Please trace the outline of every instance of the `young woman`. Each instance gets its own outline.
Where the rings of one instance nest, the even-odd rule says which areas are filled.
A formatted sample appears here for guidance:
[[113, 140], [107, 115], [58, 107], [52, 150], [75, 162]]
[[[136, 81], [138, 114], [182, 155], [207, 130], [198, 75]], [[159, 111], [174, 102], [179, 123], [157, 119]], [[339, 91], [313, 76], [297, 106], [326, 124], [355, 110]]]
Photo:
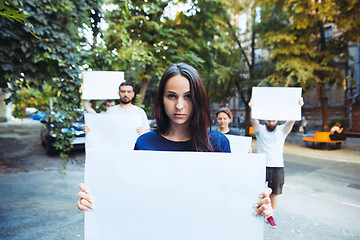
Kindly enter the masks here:
[[[221, 132], [208, 130], [210, 126], [210, 118], [208, 102], [201, 79], [197, 71], [189, 65], [184, 63], [178, 63], [170, 66], [164, 73], [160, 81], [157, 95], [155, 103], [155, 114], [157, 125], [157, 130], [146, 133], [140, 136], [137, 140], [135, 146], [135, 150], [171, 151], [226, 152], [230, 152], [229, 140]], [[268, 188], [261, 194], [263, 198], [256, 203], [257, 207], [255, 211], [257, 215], [268, 217], [272, 214], [272, 210], [269, 197], [272, 190]], [[78, 207], [81, 211], [92, 209], [92, 204], [91, 199], [84, 184], [80, 184]]]
[[139, 137], [135, 145], [135, 150], [175, 151], [189, 151], [208, 152], [212, 151], [219, 152], [230, 152], [230, 147], [228, 139], [222, 134], [217, 131], [213, 131], [209, 130], [210, 124], [210, 112], [206, 95], [201, 79], [197, 71], [186, 63], [172, 64], [164, 73], [160, 81], [155, 104], [155, 116], [158, 127], [156, 131], [150, 132]]
[[240, 133], [236, 131], [229, 128], [229, 125], [232, 120], [232, 115], [231, 111], [227, 108], [226, 107], [222, 107], [216, 112], [216, 116], [219, 126], [219, 127], [218, 131], [224, 134], [236, 135], [240, 135]]

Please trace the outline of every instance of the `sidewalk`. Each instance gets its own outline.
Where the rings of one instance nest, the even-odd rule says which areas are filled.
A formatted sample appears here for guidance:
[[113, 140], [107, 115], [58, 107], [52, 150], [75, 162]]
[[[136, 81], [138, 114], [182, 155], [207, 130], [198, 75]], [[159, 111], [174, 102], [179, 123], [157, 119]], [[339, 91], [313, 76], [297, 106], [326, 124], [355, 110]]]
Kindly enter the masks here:
[[[340, 149], [332, 150], [326, 150], [314, 149], [307, 147], [302, 139], [304, 136], [302, 133], [295, 133], [291, 132], [286, 140], [284, 148], [284, 153], [287, 154], [300, 155], [312, 158], [344, 162], [360, 163], [360, 138], [352, 137], [348, 137], [342, 145]], [[256, 139], [253, 139], [253, 149], [256, 148]], [[306, 136], [313, 136], [315, 132], [309, 132]]]

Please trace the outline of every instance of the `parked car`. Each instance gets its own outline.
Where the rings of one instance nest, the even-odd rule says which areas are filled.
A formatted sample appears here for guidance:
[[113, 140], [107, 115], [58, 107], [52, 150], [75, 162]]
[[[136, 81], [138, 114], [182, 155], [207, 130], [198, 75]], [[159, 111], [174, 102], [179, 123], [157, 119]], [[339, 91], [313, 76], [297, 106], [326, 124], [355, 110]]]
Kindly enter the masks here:
[[40, 120], [45, 120], [46, 112], [38, 111], [37, 111], [33, 113], [29, 116], [34, 120], [38, 120], [42, 121]]
[[[46, 152], [50, 155], [56, 153], [57, 151], [54, 145], [56, 141], [56, 135], [54, 131], [54, 126], [58, 123], [54, 119], [56, 118], [58, 122], [63, 120], [62, 116], [58, 113], [54, 113], [50, 114], [46, 114], [45, 119], [40, 121], [43, 125], [40, 136], [42, 145], [46, 148]], [[61, 131], [62, 133], [66, 133], [70, 132], [75, 138], [73, 139], [72, 144], [73, 149], [85, 149], [85, 134], [83, 130], [83, 126], [85, 125], [84, 120], [84, 116], [83, 111], [76, 111], [78, 115], [70, 128], [62, 128]], [[51, 115], [55, 116], [55, 118], [51, 120]]]

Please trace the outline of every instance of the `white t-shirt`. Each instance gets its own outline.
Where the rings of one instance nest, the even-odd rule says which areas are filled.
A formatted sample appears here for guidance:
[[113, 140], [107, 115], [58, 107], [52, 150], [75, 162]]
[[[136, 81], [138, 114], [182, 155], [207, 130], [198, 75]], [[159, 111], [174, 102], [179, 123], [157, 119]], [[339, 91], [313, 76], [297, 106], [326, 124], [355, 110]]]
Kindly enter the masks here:
[[108, 109], [106, 113], [109, 114], [121, 114], [128, 119], [133, 122], [138, 122], [139, 126], [137, 127], [141, 127], [141, 126], [145, 129], [150, 129], [147, 116], [144, 110], [141, 108], [137, 106], [133, 105], [132, 106], [131, 108], [125, 110], [120, 108], [120, 105], [115, 105], [115, 106]]
[[266, 154], [266, 167], [284, 167], [284, 161], [283, 157], [284, 145], [287, 135], [284, 131], [285, 124], [281, 125], [278, 125], [272, 133], [267, 130], [265, 125], [259, 125], [259, 130], [255, 134], [257, 141], [257, 153], [261, 153]]

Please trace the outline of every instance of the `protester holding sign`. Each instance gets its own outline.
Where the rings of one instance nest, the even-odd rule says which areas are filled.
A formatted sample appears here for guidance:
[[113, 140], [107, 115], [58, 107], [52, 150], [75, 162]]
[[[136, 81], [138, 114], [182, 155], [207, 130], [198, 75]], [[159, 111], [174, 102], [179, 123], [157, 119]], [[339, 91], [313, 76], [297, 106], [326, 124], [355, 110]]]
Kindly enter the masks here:
[[[266, 154], [266, 181], [268, 182], [268, 186], [272, 189], [272, 193], [270, 196], [272, 208], [275, 209], [277, 204], [278, 195], [282, 194], [282, 190], [284, 182], [284, 165], [283, 152], [285, 140], [287, 136], [291, 131], [294, 125], [295, 121], [286, 121], [286, 124], [278, 125], [278, 120], [265, 120], [265, 125], [260, 124], [259, 120], [252, 118], [251, 120], [254, 131], [257, 141], [257, 153], [261, 153]], [[270, 227], [276, 228], [276, 224], [272, 216], [267, 219]], [[298, 103], [301, 107], [303, 104], [303, 98], [301, 97]], [[252, 99], [249, 103], [251, 109], [254, 105]]]
[[128, 82], [124, 82], [120, 84], [119, 88], [120, 104], [116, 105], [108, 110], [107, 113], [112, 114], [120, 114], [127, 117], [132, 120], [133, 119], [140, 119], [141, 123], [142, 124], [138, 126], [137, 130], [139, 134], [140, 135], [148, 131], [149, 131], [150, 127], [149, 125], [147, 116], [144, 110], [141, 108], [132, 104], [132, 101], [135, 96], [134, 88], [132, 83]]
[[[208, 103], [205, 91], [200, 77], [197, 71], [192, 67], [184, 63], [178, 63], [170, 66], [164, 73], [160, 81], [154, 109], [157, 125], [157, 130], [146, 133], [140, 136], [137, 140], [135, 146], [135, 150], [172, 151], [218, 152], [230, 152], [230, 147], [228, 139], [218, 131], [213, 131], [209, 130], [211, 121]], [[269, 196], [272, 190], [268, 188], [261, 194], [261, 199], [256, 204], [255, 214], [266, 218], [273, 214]], [[81, 211], [93, 209], [93, 205], [90, 197], [87, 193], [87, 189], [84, 184], [80, 184], [78, 207]]]
[[[149, 131], [150, 129], [147, 116], [144, 110], [141, 108], [132, 104], [132, 101], [135, 96], [134, 88], [132, 83], [128, 82], [122, 82], [119, 87], [120, 104], [112, 106], [106, 109], [106, 113], [111, 114], [118, 114], [123, 116], [129, 119], [129, 121], [134, 121], [139, 123], [136, 129], [139, 135]], [[85, 133], [88, 133], [91, 129], [85, 124], [84, 129]], [[88, 108], [85, 109], [89, 112]]]
[[220, 152], [230, 152], [230, 147], [228, 139], [218, 131], [210, 131], [208, 134], [208, 129], [210, 125], [210, 112], [202, 82], [196, 70], [185, 64], [177, 64], [169, 67], [164, 73], [160, 81], [157, 96], [155, 102], [155, 116], [158, 128], [157, 131], [153, 131], [138, 138], [135, 147], [136, 150], [179, 151], [192, 151], [207, 152], [211, 151]]

